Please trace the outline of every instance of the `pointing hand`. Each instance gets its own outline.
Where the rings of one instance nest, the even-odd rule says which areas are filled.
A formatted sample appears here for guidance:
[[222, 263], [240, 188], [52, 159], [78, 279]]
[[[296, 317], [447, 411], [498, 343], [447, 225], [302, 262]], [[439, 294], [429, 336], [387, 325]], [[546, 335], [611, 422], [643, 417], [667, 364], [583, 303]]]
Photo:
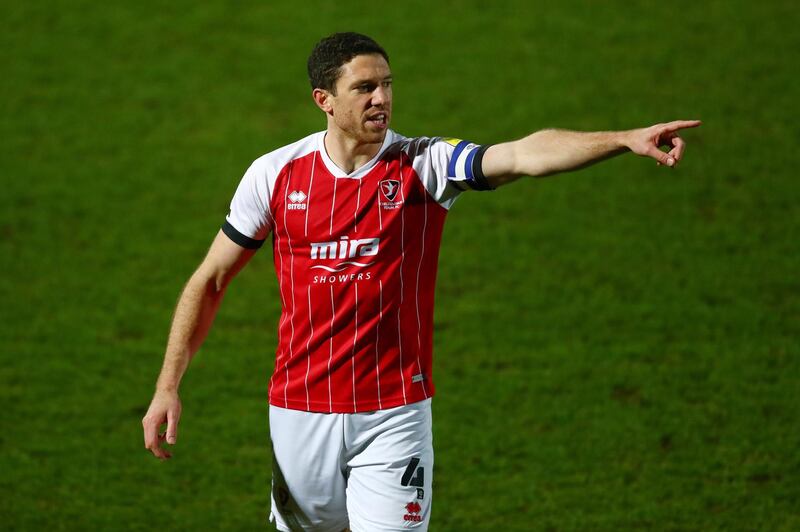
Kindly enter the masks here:
[[[661, 165], [673, 167], [681, 160], [685, 149], [685, 141], [677, 134], [680, 129], [699, 127], [702, 121], [696, 120], [680, 120], [662, 124], [657, 124], [653, 126], [628, 132], [627, 146], [633, 152], [639, 155], [653, 158]], [[659, 148], [664, 146], [670, 149], [667, 153]]]

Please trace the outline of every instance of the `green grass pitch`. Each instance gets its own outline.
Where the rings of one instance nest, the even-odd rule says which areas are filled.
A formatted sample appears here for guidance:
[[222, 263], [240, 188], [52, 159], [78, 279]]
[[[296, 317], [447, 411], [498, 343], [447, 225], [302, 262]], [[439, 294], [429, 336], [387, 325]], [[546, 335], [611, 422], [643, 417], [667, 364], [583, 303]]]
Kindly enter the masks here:
[[629, 128], [677, 118], [701, 118], [704, 126], [687, 132], [687, 157], [674, 171], [628, 155], [571, 175], [520, 182], [498, 192], [463, 196], [448, 217], [441, 254], [436, 310], [434, 430], [436, 460], [432, 531], [799, 530], [800, 518], [800, 188], [797, 178], [799, 14], [791, 1], [458, 2], [90, 2], [68, 2], [3, 2], [0, 24], [0, 402], [0, 529], [12, 531], [154, 530], [262, 530], [268, 513], [270, 470], [266, 393], [273, 362], [279, 304], [269, 248], [261, 251], [230, 288], [214, 329], [182, 382], [183, 415], [174, 460], [161, 464], [143, 450], [140, 422], [152, 393], [175, 299], [221, 223], [238, 180], [253, 158], [324, 126], [310, 99], [304, 60], [317, 39], [334, 31], [355, 30], [372, 35], [388, 49], [395, 77], [394, 129], [404, 134], [457, 136], [484, 143], [513, 139], [545, 126], [587, 130]]

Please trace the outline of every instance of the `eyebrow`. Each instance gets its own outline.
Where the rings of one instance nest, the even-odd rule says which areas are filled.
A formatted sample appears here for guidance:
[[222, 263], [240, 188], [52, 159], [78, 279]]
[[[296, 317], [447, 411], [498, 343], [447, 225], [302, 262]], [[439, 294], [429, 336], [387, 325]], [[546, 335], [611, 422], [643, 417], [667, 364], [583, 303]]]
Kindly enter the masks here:
[[[365, 78], [363, 79], [357, 80], [352, 83], [350, 87], [352, 88], [360, 86], [367, 83], [371, 83], [375, 81], [374, 80], [370, 78]], [[393, 77], [394, 76], [390, 75], [381, 79], [382, 83], [384, 81], [393, 81]]]

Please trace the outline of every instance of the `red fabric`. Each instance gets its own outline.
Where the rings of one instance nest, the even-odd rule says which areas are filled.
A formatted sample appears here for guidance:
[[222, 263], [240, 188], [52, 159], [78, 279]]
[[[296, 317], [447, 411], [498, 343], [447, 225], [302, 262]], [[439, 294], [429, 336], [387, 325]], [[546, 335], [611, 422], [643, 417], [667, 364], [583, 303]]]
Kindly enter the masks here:
[[[273, 221], [273, 254], [282, 303], [275, 371], [270, 382], [269, 402], [274, 406], [317, 412], [359, 412], [389, 408], [426, 399], [434, 394], [432, 375], [432, 346], [434, 291], [441, 235], [447, 210], [430, 197], [412, 167], [409, 156], [401, 150], [388, 150], [374, 168], [361, 178], [334, 177], [327, 169], [318, 150], [290, 162], [281, 170], [276, 181], [270, 205]], [[378, 239], [376, 254], [373, 239]]]

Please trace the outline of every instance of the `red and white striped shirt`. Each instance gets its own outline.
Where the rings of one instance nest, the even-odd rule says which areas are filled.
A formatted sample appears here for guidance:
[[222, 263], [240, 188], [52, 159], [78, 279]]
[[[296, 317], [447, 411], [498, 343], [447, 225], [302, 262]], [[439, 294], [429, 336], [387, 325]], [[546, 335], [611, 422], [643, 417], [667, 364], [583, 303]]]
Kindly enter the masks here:
[[223, 231], [231, 240], [245, 247], [259, 247], [271, 230], [273, 237], [273, 255], [282, 304], [275, 370], [268, 390], [271, 405], [314, 412], [361, 412], [394, 407], [426, 399], [434, 394], [432, 374], [432, 344], [434, 292], [440, 240], [446, 213], [462, 189], [490, 189], [481, 171], [481, 159], [486, 147], [455, 139], [406, 138], [389, 130], [380, 151], [372, 160], [349, 175], [337, 167], [326, 155], [323, 131], [258, 158], [246, 172], [234, 196]]

